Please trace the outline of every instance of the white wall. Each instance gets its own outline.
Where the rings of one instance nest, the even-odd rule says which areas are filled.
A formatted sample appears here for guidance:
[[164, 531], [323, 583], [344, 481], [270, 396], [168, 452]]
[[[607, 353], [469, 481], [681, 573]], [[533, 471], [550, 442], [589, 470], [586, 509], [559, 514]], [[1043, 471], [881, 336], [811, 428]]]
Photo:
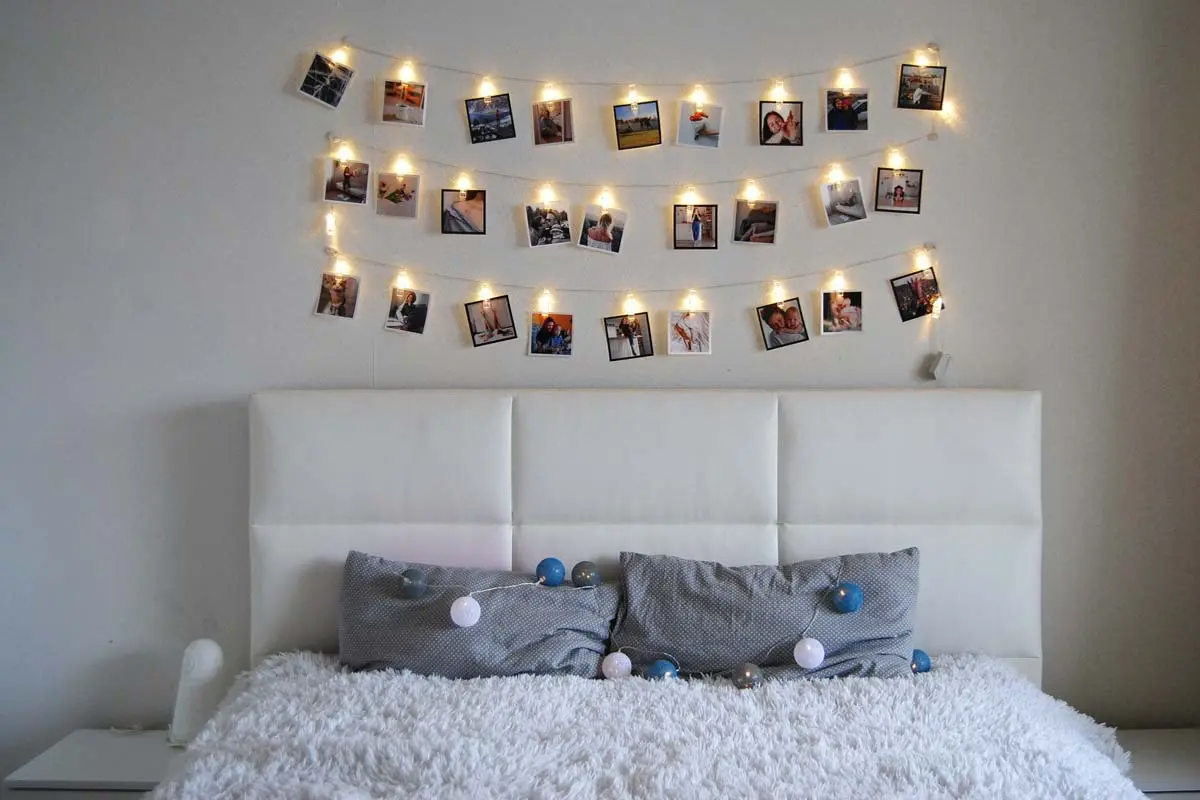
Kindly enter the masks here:
[[[432, 73], [429, 126], [420, 132], [367, 125], [368, 80], [359, 81], [338, 114], [293, 95], [292, 71], [311, 48], [344, 36], [485, 72], [636, 81], [713, 79], [816, 68], [939, 41], [966, 119], [959, 132], [908, 152], [927, 172], [928, 196], [921, 216], [882, 215], [841, 230], [817, 227], [808, 177], [777, 182], [785, 226], [778, 247], [691, 253], [670, 250], [669, 193], [616, 191], [632, 214], [625, 256], [524, 248], [516, 210], [532, 187], [489, 179], [492, 207], [487, 237], [439, 237], [432, 213], [414, 224], [343, 212], [343, 247], [372, 256], [491, 281], [612, 288], [700, 284], [814, 271], [936, 240], [949, 305], [941, 332], [957, 385], [1032, 388], [1045, 391], [1045, 688], [1108, 722], [1131, 725], [1200, 723], [1197, 528], [1200, 271], [1194, 243], [1198, 58], [1186, 30], [1200, 22], [1200, 6], [1181, 2], [950, 0], [821, 4], [612, 1], [583, 10], [538, 2], [77, 2], [5, 3], [0, 52], [6, 99], [0, 118], [0, 353], [0, 442], [0, 771], [74, 726], [165, 722], [180, 652], [190, 638], [213, 636], [237, 663], [246, 655], [247, 394], [261, 388], [395, 386], [666, 386], [839, 387], [916, 385], [915, 368], [930, 346], [923, 322], [900, 325], [884, 282], [908, 266], [899, 260], [850, 273], [851, 287], [867, 290], [867, 332], [764, 353], [749, 307], [763, 300], [758, 287], [705, 293], [714, 315], [715, 355], [700, 359], [655, 358], [609, 365], [599, 318], [618, 309], [618, 293], [569, 298], [577, 320], [577, 354], [568, 360], [527, 358], [516, 343], [471, 349], [460, 312], [471, 285], [422, 280], [435, 302], [424, 338], [382, 331], [390, 271], [363, 265], [360, 317], [352, 322], [310, 316], [325, 256], [312, 166], [328, 130], [444, 160], [578, 180], [699, 180], [825, 161], [921, 133], [926, 119], [887, 108], [894, 68], [885, 64], [859, 73], [874, 92], [872, 131], [854, 139], [817, 133], [817, 79], [793, 83], [809, 111], [803, 150], [754, 148], [748, 108], [760, 89], [719, 90], [728, 139], [717, 153], [672, 147], [616, 154], [604, 118], [614, 94], [602, 89], [576, 90], [578, 146], [533, 153], [524, 116], [533, 87], [501, 83], [518, 105], [518, 141], [468, 145], [460, 102], [474, 88], [466, 78]], [[675, 293], [652, 298], [658, 341]], [[729, 233], [732, 188], [711, 193]], [[427, 166], [424, 203], [451, 176]], [[817, 278], [792, 284], [808, 296], [811, 325]], [[356, 56], [364, 79], [388, 65]], [[515, 311], [530, 311], [533, 296], [514, 292]]]

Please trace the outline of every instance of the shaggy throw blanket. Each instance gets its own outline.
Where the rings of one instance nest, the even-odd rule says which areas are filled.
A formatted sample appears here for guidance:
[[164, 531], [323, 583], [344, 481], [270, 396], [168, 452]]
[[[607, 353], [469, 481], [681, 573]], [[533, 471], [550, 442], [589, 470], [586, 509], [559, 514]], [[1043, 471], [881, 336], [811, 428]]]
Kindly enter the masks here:
[[1127, 778], [1128, 758], [1110, 730], [1044, 694], [1003, 663], [977, 656], [939, 657], [932, 673], [896, 679], [856, 678], [771, 683], [741, 692], [726, 681], [589, 680], [575, 677], [523, 676], [455, 681], [393, 672], [347, 673], [330, 657], [299, 653], [272, 657], [242, 679], [189, 749], [178, 770], [152, 796], [166, 799], [263, 798], [770, 798], [1141, 798]]

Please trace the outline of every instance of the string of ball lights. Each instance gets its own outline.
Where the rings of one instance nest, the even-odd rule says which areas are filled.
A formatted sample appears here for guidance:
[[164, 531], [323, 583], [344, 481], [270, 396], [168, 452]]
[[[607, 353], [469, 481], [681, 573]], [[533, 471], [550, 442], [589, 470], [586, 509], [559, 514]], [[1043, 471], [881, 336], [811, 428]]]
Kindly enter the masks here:
[[[707, 81], [708, 86], [731, 86], [764, 83], [779, 83], [783, 81], [817, 76], [864, 67], [878, 63], [897, 60], [912, 55], [916, 64], [939, 64], [940, 50], [936, 43], [929, 43], [923, 46], [905, 49], [899, 52], [869, 58], [832, 68], [827, 67], [780, 74], [764, 77], [730, 79]], [[405, 65], [410, 71], [417, 65], [429, 70], [461, 75], [476, 76], [482, 74], [477, 70], [422, 61], [363, 45], [344, 37], [341, 42], [342, 47], [382, 58]], [[555, 80], [516, 75], [489, 75], [493, 78], [516, 83], [553, 85]], [[631, 81], [571, 80], [569, 85], [593, 87], [620, 87], [631, 85]], [[682, 82], [656, 82], [651, 85], [659, 87], [689, 87], [694, 81]], [[339, 60], [335, 52], [334, 61]]]

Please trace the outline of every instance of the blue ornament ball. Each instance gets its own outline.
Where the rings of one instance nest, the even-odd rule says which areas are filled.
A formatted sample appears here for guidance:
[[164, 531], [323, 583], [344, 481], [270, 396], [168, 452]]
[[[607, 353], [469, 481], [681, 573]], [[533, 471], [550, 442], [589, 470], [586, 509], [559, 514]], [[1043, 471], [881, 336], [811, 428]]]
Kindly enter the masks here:
[[671, 661], [664, 659], [659, 659], [652, 663], [645, 671], [645, 677], [649, 679], [673, 679], [678, 677], [678, 671], [675, 665]]
[[932, 667], [932, 663], [928, 654], [924, 651], [920, 649], [914, 649], [910, 665], [913, 673], [920, 673], [929, 672]]
[[575, 587], [592, 587], [599, 586], [602, 581], [600, 573], [595, 563], [588, 561], [581, 561], [574, 566], [571, 574], [572, 582]]
[[566, 570], [564, 564], [558, 558], [548, 557], [539, 562], [536, 568], [536, 575], [546, 586], [553, 587], [559, 586], [564, 581], [566, 574]]
[[856, 612], [861, 609], [863, 602], [863, 591], [858, 584], [851, 582], [845, 582], [839, 584], [832, 593], [832, 603], [836, 611], [844, 614]]
[[423, 570], [414, 567], [404, 570], [400, 575], [399, 595], [405, 599], [416, 599], [425, 595], [428, 588], [427, 577]]

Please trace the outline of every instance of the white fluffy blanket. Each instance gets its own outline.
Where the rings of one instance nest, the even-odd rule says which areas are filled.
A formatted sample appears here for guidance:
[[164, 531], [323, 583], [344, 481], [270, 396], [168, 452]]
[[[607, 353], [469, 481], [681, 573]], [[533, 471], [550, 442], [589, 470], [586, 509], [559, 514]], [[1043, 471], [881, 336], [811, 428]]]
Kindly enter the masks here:
[[193, 744], [179, 771], [156, 790], [155, 798], [488, 798], [950, 798], [1141, 798], [1125, 776], [1129, 760], [1110, 730], [1042, 693], [1001, 662], [974, 656], [938, 657], [933, 673], [890, 680], [856, 678], [775, 683], [740, 692], [724, 681], [660, 682], [529, 676], [458, 681], [387, 672], [347, 674], [331, 658], [309, 654], [276, 655], [244, 678]]

